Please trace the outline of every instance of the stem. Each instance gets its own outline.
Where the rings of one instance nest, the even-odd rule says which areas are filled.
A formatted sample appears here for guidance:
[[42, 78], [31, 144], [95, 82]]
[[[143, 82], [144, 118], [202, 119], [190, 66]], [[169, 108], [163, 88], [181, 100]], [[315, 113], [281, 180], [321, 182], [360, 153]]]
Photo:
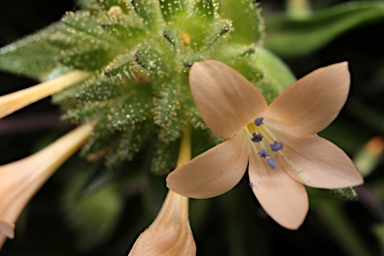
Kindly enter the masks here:
[[[177, 168], [183, 165], [188, 162], [191, 158], [191, 136], [190, 127], [188, 123], [186, 126], [183, 134], [181, 140], [180, 148], [178, 158], [176, 165], [176, 169]], [[179, 205], [182, 210], [183, 211], [179, 213], [185, 217], [188, 218], [188, 197], [183, 196], [176, 193], [170, 190], [169, 190], [166, 201], [174, 201], [172, 202], [178, 201]]]
[[184, 131], [182, 138], [177, 162], [176, 167], [177, 168], [183, 165], [188, 162], [191, 158], [191, 137], [190, 126], [187, 124]]
[[91, 74], [81, 71], [74, 71], [49, 81], [43, 82], [37, 85], [0, 97], [0, 118], [2, 118], [33, 103], [53, 94], [82, 81], [89, 77]]

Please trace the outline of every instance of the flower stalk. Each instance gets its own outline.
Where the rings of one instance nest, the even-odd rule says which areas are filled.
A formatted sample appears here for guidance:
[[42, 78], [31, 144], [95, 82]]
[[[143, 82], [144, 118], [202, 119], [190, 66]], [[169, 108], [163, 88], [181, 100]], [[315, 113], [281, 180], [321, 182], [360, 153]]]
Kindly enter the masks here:
[[0, 168], [0, 249], [6, 237], [13, 239], [14, 235], [15, 222], [18, 217], [25, 206], [31, 198], [57, 169], [73, 154], [79, 149], [92, 133], [93, 126], [88, 123], [77, 128], [38, 152], [30, 156], [20, 160], [1, 166]]
[[0, 97], [0, 119], [10, 114], [44, 98], [62, 90], [75, 84], [83, 81], [91, 75], [87, 72], [79, 71], [73, 71], [69, 73], [49, 81], [43, 82], [37, 85], [6, 95]]
[[[188, 198], [175, 193], [173, 191], [169, 190], [160, 212], [150, 227], [143, 232], [136, 241], [128, 256], [147, 255], [184, 255], [189, 256], [196, 255], [196, 248], [188, 218]], [[191, 157], [191, 148], [190, 129], [188, 125], [182, 138], [177, 164], [177, 168], [188, 162]]]

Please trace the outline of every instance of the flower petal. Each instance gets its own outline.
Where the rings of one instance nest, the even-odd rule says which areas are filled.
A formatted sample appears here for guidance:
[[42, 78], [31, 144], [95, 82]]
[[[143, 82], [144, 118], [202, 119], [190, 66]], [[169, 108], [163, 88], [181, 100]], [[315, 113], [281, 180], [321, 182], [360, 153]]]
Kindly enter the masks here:
[[275, 135], [284, 143], [283, 153], [289, 158], [288, 161], [279, 161], [284, 165], [285, 169], [291, 177], [304, 184], [312, 187], [334, 189], [360, 185], [363, 183], [363, 179], [351, 160], [343, 151], [332, 143], [324, 139], [317, 136], [298, 137], [274, 131]]
[[249, 168], [249, 174], [252, 190], [263, 208], [268, 214], [272, 218], [280, 225], [288, 229], [298, 229], [305, 219], [308, 209], [308, 200], [306, 191], [303, 185], [292, 179], [282, 168], [280, 164], [272, 171], [260, 157], [258, 157], [256, 152], [253, 152], [250, 157]]
[[199, 63], [194, 63], [191, 69], [189, 79], [191, 91], [203, 119], [211, 130], [212, 130], [220, 136], [226, 138], [230, 138], [253, 120], [264, 112], [267, 107], [267, 103], [261, 94], [253, 85], [237, 72], [228, 66], [218, 61], [207, 60]]
[[7, 236], [3, 235], [5, 234], [0, 233], [0, 251], [7, 239]]
[[192, 198], [208, 198], [220, 195], [232, 189], [241, 179], [246, 169], [248, 162], [248, 142], [246, 137], [241, 133], [196, 157], [184, 165], [170, 173], [167, 178], [167, 187], [177, 193]]
[[266, 111], [265, 116], [269, 117], [270, 124], [293, 134], [302, 136], [314, 134], [322, 130], [326, 127], [336, 118], [346, 101], [348, 95], [350, 83], [350, 76], [347, 61], [322, 68], [316, 70], [297, 81], [286, 90], [273, 101]]
[[[0, 235], [5, 235], [5, 236], [10, 238], [14, 238], [14, 231], [15, 225], [12, 223], [7, 222], [3, 221], [0, 220]], [[1, 242], [0, 244], [0, 249], [1, 247]]]

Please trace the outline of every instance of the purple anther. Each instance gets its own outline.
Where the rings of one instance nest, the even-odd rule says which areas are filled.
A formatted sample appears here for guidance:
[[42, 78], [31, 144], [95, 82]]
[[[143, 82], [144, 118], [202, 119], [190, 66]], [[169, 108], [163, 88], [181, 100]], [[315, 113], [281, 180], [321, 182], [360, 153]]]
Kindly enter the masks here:
[[254, 122], [255, 125], [258, 126], [262, 125], [263, 123], [264, 118], [263, 117], [259, 117], [255, 119]]
[[254, 133], [252, 135], [251, 141], [252, 139], [252, 142], [256, 142], [254, 143], [262, 141], [263, 137], [262, 134], [258, 134]]
[[283, 149], [283, 144], [282, 142], [274, 141], [274, 143], [272, 144], [270, 144], [270, 146], [272, 150], [272, 151], [276, 152]]
[[269, 156], [268, 152], [264, 149], [261, 149], [258, 153], [258, 154], [261, 158], [265, 158], [265, 157]]
[[268, 158], [267, 160], [266, 158], [267, 164], [271, 167], [269, 168], [274, 169], [278, 166], [277, 165], [276, 161], [272, 158]]

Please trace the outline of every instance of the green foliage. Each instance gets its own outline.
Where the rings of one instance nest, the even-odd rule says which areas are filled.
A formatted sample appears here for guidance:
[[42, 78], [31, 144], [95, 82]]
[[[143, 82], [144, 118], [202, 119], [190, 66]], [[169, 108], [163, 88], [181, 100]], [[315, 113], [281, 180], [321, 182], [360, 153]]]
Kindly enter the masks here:
[[384, 2], [349, 2], [327, 8], [301, 18], [298, 18], [283, 14], [273, 16], [266, 20], [266, 28], [268, 35], [265, 42], [265, 47], [278, 55], [287, 57], [302, 56], [316, 50], [325, 45], [341, 34], [363, 24], [376, 21], [383, 20], [384, 16]]
[[81, 172], [72, 172], [72, 178], [67, 184], [63, 198], [62, 210], [66, 213], [67, 222], [70, 226], [70, 228], [76, 232], [77, 238], [77, 246], [80, 250], [85, 251], [94, 247], [99, 243], [103, 243], [112, 233], [122, 211], [122, 196], [117, 190], [115, 186], [111, 185], [106, 186], [92, 194], [89, 194], [83, 197], [79, 197], [77, 194], [81, 186], [85, 179], [85, 174]]
[[51, 42], [56, 39], [56, 31], [62, 25], [58, 24], [54, 24], [30, 36], [28, 36], [14, 43], [0, 49], [0, 69], [28, 76], [42, 80], [46, 80], [50, 73], [57, 67], [56, 58], [60, 54], [61, 49]]
[[171, 171], [175, 168], [179, 149], [180, 143], [179, 139], [178, 141], [165, 142], [159, 138], [156, 143], [153, 157], [152, 161], [151, 170], [154, 174], [160, 175], [169, 173]]
[[330, 192], [335, 194], [341, 198], [345, 200], [357, 201], [358, 199], [358, 195], [354, 189], [355, 188], [350, 187], [349, 188], [345, 188], [341, 189], [330, 190]]

